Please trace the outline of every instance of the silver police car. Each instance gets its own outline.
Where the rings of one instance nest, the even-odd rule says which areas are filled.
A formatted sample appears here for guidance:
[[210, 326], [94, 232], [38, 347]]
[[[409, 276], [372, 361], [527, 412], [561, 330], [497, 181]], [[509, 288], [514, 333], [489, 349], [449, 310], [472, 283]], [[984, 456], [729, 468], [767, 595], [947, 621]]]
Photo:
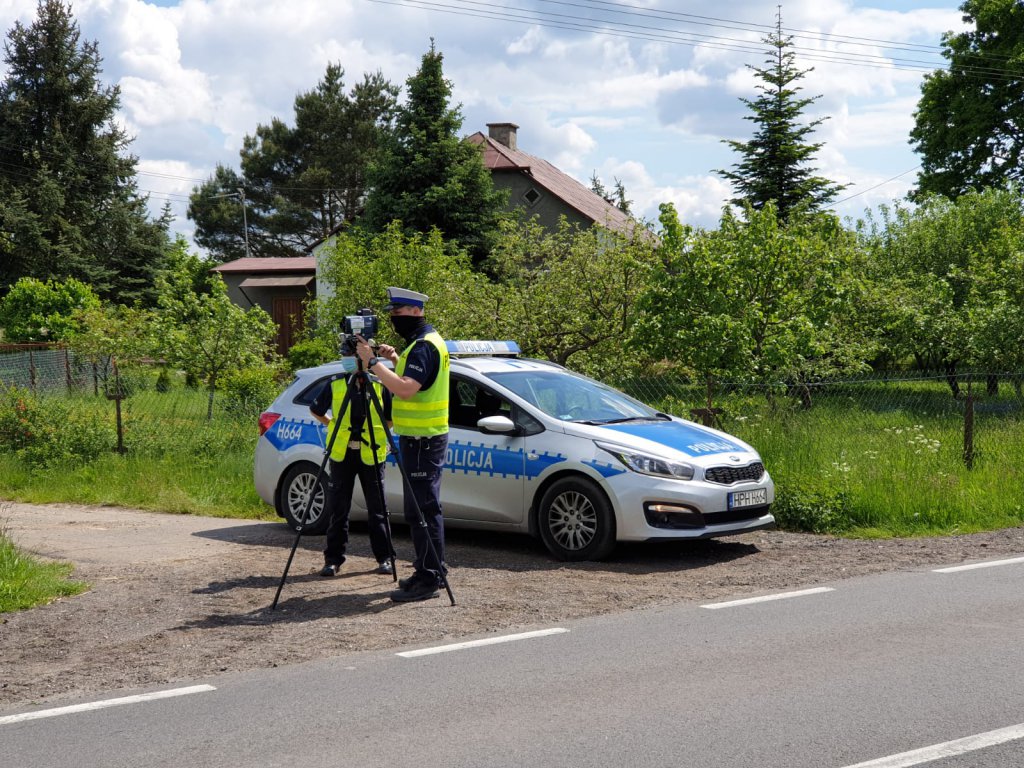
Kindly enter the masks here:
[[[442, 483], [442, 501], [446, 526], [529, 533], [540, 538], [553, 555], [564, 560], [592, 560], [608, 556], [617, 542], [707, 538], [748, 532], [775, 525], [769, 509], [774, 499], [774, 484], [755, 449], [733, 436], [657, 411], [615, 389], [552, 363], [519, 357], [514, 342], [447, 342], [451, 355], [450, 430], [447, 460]], [[254, 476], [257, 493], [295, 528], [314, 494], [303, 531], [314, 535], [326, 530], [323, 482], [314, 485], [327, 440], [326, 428], [314, 421], [308, 410], [320, 389], [336, 374], [352, 369], [353, 360], [348, 358], [322, 366], [298, 371], [294, 380], [260, 417]], [[385, 472], [389, 508], [401, 511], [402, 479], [391, 455]], [[365, 506], [357, 484], [353, 498], [352, 519], [365, 519]]]

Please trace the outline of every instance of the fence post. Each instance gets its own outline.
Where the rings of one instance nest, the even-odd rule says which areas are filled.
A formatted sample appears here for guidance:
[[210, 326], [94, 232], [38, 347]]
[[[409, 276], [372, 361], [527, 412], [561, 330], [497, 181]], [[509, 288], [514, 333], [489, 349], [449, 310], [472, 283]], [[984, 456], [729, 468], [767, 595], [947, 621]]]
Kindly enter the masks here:
[[66, 346], [64, 349], [64, 356], [67, 390], [70, 394], [73, 385], [69, 351]]
[[965, 404], [964, 425], [964, 439], [963, 458], [966, 468], [973, 469], [974, 449], [974, 397], [971, 386], [970, 379], [968, 382], [968, 391]]
[[94, 396], [98, 396], [98, 370], [97, 363], [93, 362], [92, 364], [92, 368], [94, 384]]
[[122, 392], [119, 377], [119, 372], [115, 359], [111, 360], [114, 377], [114, 391], [113, 395], [108, 394], [108, 398], [112, 397], [115, 401], [117, 441], [117, 446], [116, 451], [123, 455], [126, 451], [124, 446], [123, 433], [122, 408], [121, 406], [122, 396]]
[[37, 379], [37, 373], [34, 361], [34, 356], [31, 347], [28, 351], [29, 357], [30, 388], [30, 389], [34, 395], [36, 393]]

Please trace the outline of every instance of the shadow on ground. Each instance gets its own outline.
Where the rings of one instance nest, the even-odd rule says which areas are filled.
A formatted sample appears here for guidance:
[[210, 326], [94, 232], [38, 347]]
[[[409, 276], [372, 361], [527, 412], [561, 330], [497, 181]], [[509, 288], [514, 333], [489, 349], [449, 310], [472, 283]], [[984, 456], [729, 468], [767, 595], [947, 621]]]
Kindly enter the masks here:
[[[620, 543], [608, 559], [598, 562], [563, 562], [554, 559], [539, 540], [524, 534], [467, 530], [449, 527], [446, 531], [446, 559], [453, 567], [518, 571], [574, 570], [638, 574], [702, 568], [753, 556], [761, 552], [756, 545], [735, 538], [635, 543]], [[283, 551], [295, 545], [296, 535], [285, 523], [257, 522], [252, 524], [199, 531], [193, 535], [236, 544], [281, 547], [282, 551], [282, 571], [288, 556]], [[364, 522], [352, 522], [350, 555], [370, 557]], [[399, 560], [412, 558], [412, 547], [408, 528], [403, 525], [394, 527], [393, 537]], [[308, 553], [319, 553], [323, 546], [323, 536], [299, 536], [298, 550]]]

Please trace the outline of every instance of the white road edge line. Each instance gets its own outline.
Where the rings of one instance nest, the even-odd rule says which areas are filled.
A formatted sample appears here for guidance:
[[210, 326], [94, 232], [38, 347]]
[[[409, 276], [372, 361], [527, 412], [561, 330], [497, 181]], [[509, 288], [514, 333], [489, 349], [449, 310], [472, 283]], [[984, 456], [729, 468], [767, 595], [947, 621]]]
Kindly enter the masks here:
[[991, 561], [936, 569], [932, 570], [936, 573], [951, 573], [1007, 565], [1011, 564], [1024, 563], [1024, 557], [1017, 557], [1015, 558]]
[[711, 610], [785, 599], [834, 591], [834, 588], [821, 587], [808, 589], [735, 600], [725, 602], [706, 604], [700, 606], [700, 607]]
[[0, 717], [0, 725], [11, 724], [31, 720], [59, 716], [63, 715], [161, 699], [217, 690], [214, 686], [206, 685], [193, 686], [99, 701]]
[[1019, 724], [931, 746], [852, 765], [844, 768], [906, 768], [944, 758], [956, 756], [988, 747], [1019, 739], [1024, 738], [1024, 724]]
[[464, 642], [396, 653], [396, 655], [405, 658], [411, 658], [448, 652], [470, 648], [534, 638], [570, 632], [565, 628], [552, 628], [547, 629]]

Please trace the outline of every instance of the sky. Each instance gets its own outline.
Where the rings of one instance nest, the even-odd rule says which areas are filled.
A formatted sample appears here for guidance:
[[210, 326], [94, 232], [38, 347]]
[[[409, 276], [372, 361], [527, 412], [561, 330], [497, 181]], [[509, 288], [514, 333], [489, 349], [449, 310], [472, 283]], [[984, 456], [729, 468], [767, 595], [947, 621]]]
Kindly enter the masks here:
[[[331, 62], [344, 67], [349, 88], [375, 70], [403, 87], [434, 39], [463, 116], [463, 134], [485, 131], [487, 122], [517, 123], [519, 149], [547, 160], [586, 184], [595, 172], [608, 188], [621, 179], [636, 215], [655, 221], [660, 203], [672, 201], [686, 224], [714, 228], [732, 191], [714, 169], [730, 168], [739, 158], [722, 140], [749, 140], [755, 127], [741, 98], [755, 98], [757, 82], [749, 66], [764, 66], [767, 51], [762, 41], [781, 13], [783, 32], [792, 35], [797, 68], [812, 69], [800, 82], [802, 96], [821, 96], [805, 110], [806, 119], [826, 118], [811, 137], [823, 144], [814, 161], [820, 175], [850, 186], [838, 196], [835, 213], [851, 219], [903, 197], [914, 185], [920, 160], [907, 141], [924, 74], [944, 65], [938, 49], [944, 32], [964, 27], [957, 3], [934, 0], [797, 0], [781, 4], [748, 0], [472, 0], [74, 0], [71, 5], [84, 39], [98, 42], [105, 83], [119, 85], [122, 105], [117, 119], [134, 139], [130, 151], [138, 157], [138, 184], [155, 214], [170, 203], [173, 232], [192, 238], [193, 224], [185, 217], [189, 192], [211, 176], [217, 163], [238, 169], [242, 139], [276, 117], [292, 125], [295, 95], [314, 89]], [[36, 0], [0, 0], [0, 28], [32, 23]]]

